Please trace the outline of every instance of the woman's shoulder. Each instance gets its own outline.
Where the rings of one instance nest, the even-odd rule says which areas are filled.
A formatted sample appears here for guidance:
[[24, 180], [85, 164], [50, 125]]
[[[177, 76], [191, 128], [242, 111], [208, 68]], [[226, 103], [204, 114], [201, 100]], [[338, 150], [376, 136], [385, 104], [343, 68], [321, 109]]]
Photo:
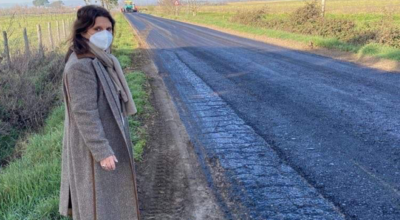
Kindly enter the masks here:
[[88, 57], [84, 57], [78, 58], [78, 56], [74, 53], [72, 53], [69, 58], [66, 64], [65, 65], [65, 72], [85, 71], [94, 72], [93, 63], [92, 65], [93, 58]]

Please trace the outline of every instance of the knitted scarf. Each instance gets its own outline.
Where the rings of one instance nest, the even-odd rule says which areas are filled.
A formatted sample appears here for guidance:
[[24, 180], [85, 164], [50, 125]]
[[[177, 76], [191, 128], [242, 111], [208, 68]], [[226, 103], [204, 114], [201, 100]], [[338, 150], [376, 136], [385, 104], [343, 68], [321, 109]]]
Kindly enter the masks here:
[[123, 101], [122, 105], [122, 109], [124, 116], [130, 115], [134, 115], [137, 111], [134, 101], [123, 72], [120, 64], [118, 60], [115, 56], [108, 52], [104, 51], [93, 44], [89, 41], [88, 43], [90, 52], [94, 54], [99, 61], [106, 67], [108, 73], [113, 81], [119, 95], [121, 95]]

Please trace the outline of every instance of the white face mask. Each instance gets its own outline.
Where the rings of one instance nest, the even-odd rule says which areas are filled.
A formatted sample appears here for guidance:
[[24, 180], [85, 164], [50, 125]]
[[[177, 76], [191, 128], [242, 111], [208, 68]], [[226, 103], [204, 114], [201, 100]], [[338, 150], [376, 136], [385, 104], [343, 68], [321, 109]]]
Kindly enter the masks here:
[[106, 50], [109, 48], [111, 44], [113, 39], [113, 35], [108, 31], [107, 30], [103, 30], [92, 35], [89, 39], [89, 41], [101, 49]]

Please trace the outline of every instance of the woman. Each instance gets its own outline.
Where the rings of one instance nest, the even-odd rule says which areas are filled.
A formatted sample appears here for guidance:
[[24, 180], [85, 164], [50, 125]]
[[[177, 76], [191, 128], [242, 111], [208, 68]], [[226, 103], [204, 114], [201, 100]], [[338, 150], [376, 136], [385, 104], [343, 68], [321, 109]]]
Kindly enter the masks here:
[[71, 216], [76, 220], [124, 220], [139, 219], [139, 211], [132, 146], [128, 128], [127, 115], [134, 115], [137, 111], [118, 60], [110, 52], [115, 23], [108, 11], [101, 7], [93, 5], [89, 5], [79, 9], [77, 13], [77, 19], [74, 23], [70, 49], [66, 56], [66, 63], [63, 75], [63, 87], [65, 106], [65, 121], [63, 143], [59, 212], [64, 216]]

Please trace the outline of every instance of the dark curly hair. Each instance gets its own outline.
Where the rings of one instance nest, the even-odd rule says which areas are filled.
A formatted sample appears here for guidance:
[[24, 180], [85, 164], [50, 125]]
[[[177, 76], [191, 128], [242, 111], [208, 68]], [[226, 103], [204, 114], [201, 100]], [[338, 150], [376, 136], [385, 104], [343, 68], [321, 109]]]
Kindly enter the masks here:
[[82, 34], [86, 33], [89, 29], [95, 25], [95, 21], [97, 17], [105, 17], [109, 19], [112, 24], [112, 33], [114, 34], [115, 25], [115, 21], [112, 17], [110, 13], [104, 8], [100, 6], [94, 5], [88, 5], [80, 8], [77, 12], [77, 18], [74, 23], [71, 36], [69, 40], [71, 44], [65, 57], [65, 63], [68, 60], [72, 52], [75, 52], [77, 55], [82, 54], [89, 52], [89, 47], [87, 43], [87, 39], [82, 36]]

